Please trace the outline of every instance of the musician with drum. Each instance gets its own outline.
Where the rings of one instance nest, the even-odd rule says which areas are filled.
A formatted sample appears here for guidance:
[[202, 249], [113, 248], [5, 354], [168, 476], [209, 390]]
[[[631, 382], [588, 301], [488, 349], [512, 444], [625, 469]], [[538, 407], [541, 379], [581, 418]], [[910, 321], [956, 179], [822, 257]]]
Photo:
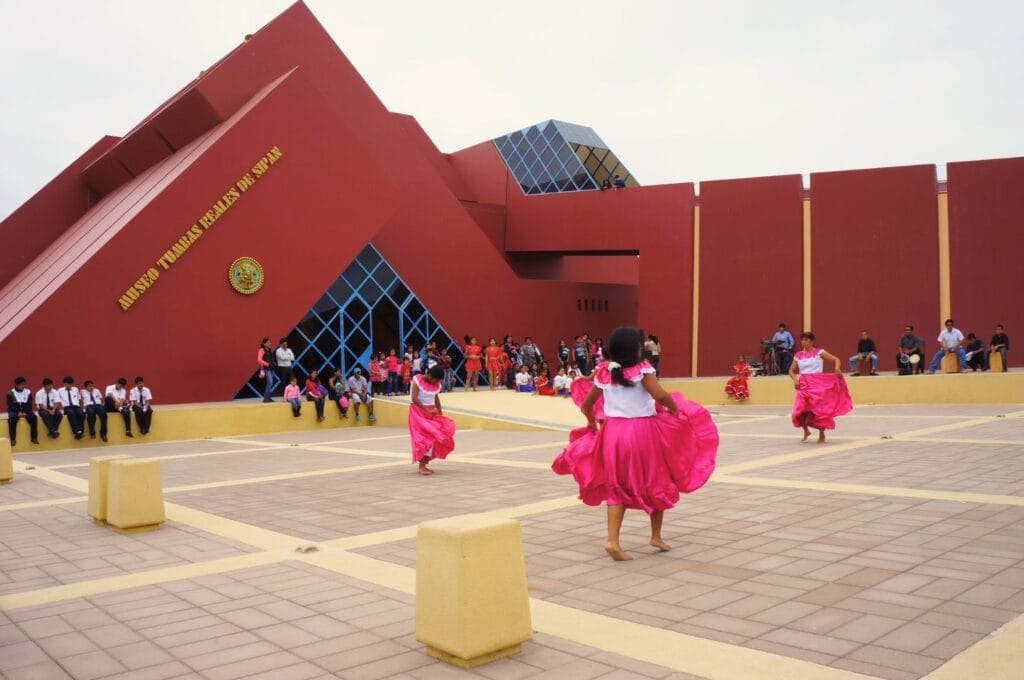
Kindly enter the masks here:
[[904, 333], [899, 340], [897, 360], [900, 375], [918, 373], [924, 374], [924, 365], [923, 340], [914, 333], [914, 326], [907, 324], [904, 329]]

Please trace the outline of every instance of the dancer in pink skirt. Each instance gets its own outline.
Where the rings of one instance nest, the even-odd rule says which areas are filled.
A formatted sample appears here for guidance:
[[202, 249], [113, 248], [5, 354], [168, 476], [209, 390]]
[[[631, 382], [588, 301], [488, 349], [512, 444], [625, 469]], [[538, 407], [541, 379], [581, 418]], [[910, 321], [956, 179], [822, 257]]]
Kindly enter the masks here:
[[606, 552], [617, 561], [633, 559], [620, 546], [619, 535], [626, 508], [639, 509], [649, 514], [651, 525], [650, 545], [663, 552], [670, 549], [661, 536], [664, 511], [678, 503], [680, 492], [688, 493], [702, 487], [714, 469], [719, 439], [717, 429], [706, 409], [676, 393], [668, 394], [658, 383], [654, 368], [641, 358], [643, 335], [637, 328], [621, 327], [612, 333], [604, 354], [612, 359], [597, 366], [592, 380], [577, 380], [572, 383], [572, 396], [587, 418], [588, 426], [570, 432], [570, 444], [553, 463], [552, 468], [557, 474], [571, 474], [579, 486], [581, 500], [588, 505], [607, 504], [607, 533]]
[[454, 448], [455, 423], [442, 414], [441, 405], [438, 395], [441, 390], [444, 371], [441, 366], [436, 364], [425, 373], [414, 376], [411, 382], [411, 402], [408, 419], [413, 461], [419, 464], [419, 474], [424, 475], [434, 474], [427, 464], [434, 459], [444, 459]]
[[[796, 353], [788, 375], [793, 379], [796, 393], [792, 415], [793, 427], [801, 427], [804, 432], [802, 442], [810, 437], [810, 428], [815, 427], [819, 432], [818, 443], [825, 442], [825, 429], [835, 430], [835, 418], [853, 410], [853, 403], [843, 376], [840, 360], [826, 351], [814, 347], [815, 335], [811, 332], [805, 332], [800, 335], [801, 350]], [[824, 359], [833, 363], [834, 373], [824, 373]]]

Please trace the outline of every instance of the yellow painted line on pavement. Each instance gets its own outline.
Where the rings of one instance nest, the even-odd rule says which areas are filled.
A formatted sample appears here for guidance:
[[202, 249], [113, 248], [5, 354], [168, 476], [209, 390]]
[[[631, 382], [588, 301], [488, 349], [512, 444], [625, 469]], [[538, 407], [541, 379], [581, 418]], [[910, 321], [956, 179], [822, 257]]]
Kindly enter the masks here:
[[[285, 445], [271, 446], [253, 448], [237, 449], [181, 454], [176, 454], [163, 456], [141, 457], [137, 460], [155, 460], [160, 461], [214, 456], [241, 453], [259, 452], [273, 450], [278, 450], [290, 448], [286, 443]], [[84, 462], [82, 463], [65, 464], [46, 466], [47, 469], [54, 470], [87, 467], [90, 463]]]
[[400, 466], [405, 463], [393, 462], [382, 462], [382, 463], [343, 467], [312, 471], [289, 473], [244, 479], [235, 479], [165, 488], [164, 494], [237, 486], [332, 475], [376, 469]]
[[829, 455], [835, 453], [845, 452], [876, 445], [888, 440], [859, 440], [837, 445], [827, 443], [823, 445], [817, 444], [813, 437], [806, 442], [799, 444], [804, 450], [792, 453], [776, 455], [717, 468], [717, 474], [729, 474], [767, 467]]
[[733, 484], [758, 487], [791, 488], [844, 493], [911, 498], [981, 504], [1024, 506], [1024, 497], [927, 489], [920, 489], [798, 480], [755, 477], [741, 477], [724, 474], [717, 474], [711, 479], [716, 483]]
[[168, 519], [225, 538], [263, 550], [271, 550], [294, 549], [300, 545], [309, 544], [307, 540], [224, 517], [219, 515], [172, 503], [165, 503], [165, 511]]
[[[531, 598], [530, 602], [532, 625], [538, 632], [649, 663], [714, 680], [808, 678], [827, 680], [867, 680], [868, 676], [816, 664], [810, 662], [649, 626]], [[400, 592], [415, 594], [415, 569], [369, 557], [342, 551], [329, 550], [298, 557], [307, 563]]]
[[0, 512], [15, 511], [37, 508], [47, 507], [84, 502], [88, 500], [87, 496], [69, 497], [38, 500], [0, 506]]
[[193, 578], [265, 565], [292, 558], [290, 554], [278, 552], [259, 552], [202, 562], [187, 564], [67, 584], [18, 593], [0, 595], [0, 611], [39, 606], [76, 598], [88, 597], [145, 586]]
[[963, 680], [967, 678], [977, 678], [987, 680], [1020, 680], [1024, 664], [1024, 616], [1019, 616], [981, 640], [969, 647], [926, 676], [923, 680]]
[[[88, 480], [80, 478], [43, 467], [34, 466], [30, 466], [23, 462], [19, 461], [14, 461], [14, 467], [15, 471], [80, 492], [88, 493]], [[34, 469], [27, 469], [30, 467]]]

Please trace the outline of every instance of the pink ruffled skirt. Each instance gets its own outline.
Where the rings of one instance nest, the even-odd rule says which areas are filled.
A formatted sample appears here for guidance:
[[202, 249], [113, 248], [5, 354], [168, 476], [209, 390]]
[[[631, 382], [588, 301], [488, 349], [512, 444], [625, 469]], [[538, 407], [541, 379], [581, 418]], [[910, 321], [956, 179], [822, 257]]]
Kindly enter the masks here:
[[553, 461], [552, 468], [557, 474], [572, 475], [579, 487], [581, 500], [588, 505], [621, 505], [650, 513], [671, 508], [679, 501], [680, 492], [689, 493], [704, 485], [713, 472], [719, 440], [717, 428], [706, 409], [676, 393], [670, 393], [678, 408], [678, 416], [673, 416], [659, 406], [656, 416], [641, 418], [603, 417], [601, 429], [578, 428], [571, 432], [569, 446]]
[[444, 416], [435, 414], [431, 415], [414, 405], [410, 405], [408, 420], [412, 451], [412, 460], [417, 463], [429, 452], [431, 459], [444, 459], [455, 447], [454, 439], [455, 429], [454, 421]]
[[835, 430], [835, 418], [850, 412], [853, 408], [853, 402], [842, 374], [828, 373], [800, 374], [791, 418], [794, 426], [800, 428], [799, 418], [806, 413], [812, 414], [811, 421], [807, 424], [810, 428]]

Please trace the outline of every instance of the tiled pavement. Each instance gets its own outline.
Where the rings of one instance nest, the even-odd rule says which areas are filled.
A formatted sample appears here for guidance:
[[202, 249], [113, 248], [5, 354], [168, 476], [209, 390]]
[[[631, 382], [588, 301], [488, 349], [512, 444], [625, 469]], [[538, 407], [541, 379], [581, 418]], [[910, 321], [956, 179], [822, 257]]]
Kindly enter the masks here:
[[[603, 555], [604, 513], [575, 503], [573, 483], [546, 468], [565, 440], [565, 432], [466, 431], [458, 434], [458, 449], [430, 479], [414, 475], [401, 429], [365, 428], [120, 447], [115, 451], [161, 458], [167, 501], [209, 514], [169, 521], [157, 532], [122, 536], [88, 522], [76, 483], [85, 475], [89, 451], [18, 456], [16, 482], [0, 488], [0, 676], [7, 678], [414, 678], [881, 677], [1002, 677], [972, 663], [987, 644], [997, 656], [1021, 641], [992, 635], [1007, 623], [1018, 636], [1024, 601], [1024, 407], [976, 406], [864, 407], [845, 419], [826, 445], [800, 444], [782, 408], [716, 409], [722, 437], [717, 478], [666, 514], [665, 535], [674, 550], [658, 555], [646, 546], [646, 517], [628, 512], [623, 544], [637, 559], [615, 564]], [[415, 565], [414, 525], [426, 519], [511, 508], [521, 520], [531, 596], [582, 624], [556, 627], [548, 610], [535, 608], [536, 635], [520, 655], [469, 672], [449, 667], [425, 655], [413, 635], [413, 600], [406, 576]], [[695, 640], [711, 649], [720, 642], [763, 670], [708, 664], [680, 651]], [[319, 549], [309, 555], [253, 545], [245, 526], [267, 528]], [[583, 630], [633, 631], [604, 647]], [[384, 576], [386, 565], [398, 565], [399, 583]], [[227, 527], [203, 522], [212, 516], [235, 520]], [[654, 639], [668, 643], [670, 651], [652, 649]], [[47, 481], [34, 477], [54, 467]], [[125, 579], [141, 573], [145, 583]]]

